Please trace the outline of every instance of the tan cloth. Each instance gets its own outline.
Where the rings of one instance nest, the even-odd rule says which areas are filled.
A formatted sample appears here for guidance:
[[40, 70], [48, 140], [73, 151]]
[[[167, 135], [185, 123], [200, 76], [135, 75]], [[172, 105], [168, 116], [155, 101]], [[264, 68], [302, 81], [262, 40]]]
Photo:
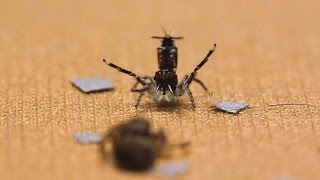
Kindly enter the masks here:
[[[78, 131], [103, 133], [108, 127], [135, 116], [143, 116], [149, 118], [155, 127], [163, 126], [174, 141], [192, 140], [192, 153], [184, 158], [170, 158], [160, 162], [168, 162], [175, 159], [188, 159], [192, 169], [181, 178], [192, 179], [274, 179], [291, 177], [305, 179], [320, 179], [320, 158], [319, 147], [320, 125], [319, 112], [314, 107], [300, 106], [266, 107], [267, 104], [286, 103], [304, 103], [318, 105], [320, 98], [320, 38], [319, 13], [320, 1], [311, 0], [257, 1], [253, 0], [245, 1], [200, 1], [196, 0], [184, 1], [163, 0], [159, 1], [65, 1], [61, 0], [43, 1], [20, 0], [0, 2], [0, 172], [1, 179], [78, 179], [157, 178], [152, 173], [136, 174], [119, 171], [111, 163], [103, 164], [96, 145], [83, 146], [72, 140], [73, 133]], [[134, 82], [132, 78], [106, 66], [102, 62], [103, 57], [140, 75], [153, 75], [157, 69], [156, 48], [160, 45], [159, 41], [149, 38], [154, 35], [162, 35], [161, 26], [173, 31], [173, 35], [186, 37], [176, 42], [179, 50], [178, 74], [180, 79], [200, 62], [214, 43], [218, 43], [216, 51], [207, 64], [199, 71], [198, 75], [208, 87], [212, 94], [207, 94], [195, 82], [191, 87], [198, 107], [193, 111], [187, 95], [181, 98], [181, 107], [162, 109], [157, 107], [149, 96], [144, 97], [138, 110], [133, 107], [138, 95], [128, 92]], [[68, 80], [73, 78], [103, 76], [117, 84], [116, 91], [86, 95], [71, 86]], [[236, 116], [214, 112], [208, 107], [222, 100], [230, 100], [248, 103], [255, 108], [249, 109]]]

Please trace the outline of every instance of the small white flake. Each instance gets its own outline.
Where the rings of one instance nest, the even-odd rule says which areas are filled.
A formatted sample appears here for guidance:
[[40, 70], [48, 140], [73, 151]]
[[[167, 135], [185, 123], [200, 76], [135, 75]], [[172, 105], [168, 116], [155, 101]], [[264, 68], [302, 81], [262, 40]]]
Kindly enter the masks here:
[[157, 166], [156, 168], [155, 166], [154, 172], [159, 175], [164, 176], [170, 177], [180, 175], [186, 172], [189, 168], [189, 164], [185, 161], [176, 161], [178, 162], [173, 162]]
[[218, 109], [226, 112], [235, 114], [241, 112], [239, 111], [243, 110], [248, 107], [248, 104], [244, 103], [231, 102], [231, 101], [224, 100], [224, 101], [218, 103], [215, 107], [218, 108]]
[[114, 88], [114, 85], [110, 82], [102, 78], [96, 77], [92, 78], [82, 78], [72, 79], [70, 82], [79, 89], [83, 92], [87, 93], [92, 92], [106, 90], [110, 90]]
[[81, 143], [85, 144], [94, 143], [98, 143], [102, 141], [103, 139], [103, 137], [96, 133], [86, 133], [76, 132], [74, 135], [75, 140], [76, 140]]

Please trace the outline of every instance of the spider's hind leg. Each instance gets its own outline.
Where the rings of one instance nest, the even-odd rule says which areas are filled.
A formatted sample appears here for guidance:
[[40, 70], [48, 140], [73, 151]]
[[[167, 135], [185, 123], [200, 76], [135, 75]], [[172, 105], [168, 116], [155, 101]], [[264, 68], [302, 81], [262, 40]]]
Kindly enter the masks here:
[[136, 109], [138, 107], [143, 96], [145, 92], [140, 92], [140, 93], [135, 105]]
[[185, 88], [185, 89], [190, 99], [191, 103], [193, 107], [193, 108], [197, 108], [196, 107], [193, 95], [191, 91], [187, 85]]
[[193, 80], [202, 86], [203, 89], [208, 92], [208, 89], [203, 82], [199, 79], [195, 77], [194, 78]]
[[136, 90], [131, 92], [139, 92], [139, 96], [136, 102], [135, 107], [138, 107], [142, 98], [144, 94], [149, 88], [148, 84], [147, 86], [145, 86], [141, 89], [134, 89]]

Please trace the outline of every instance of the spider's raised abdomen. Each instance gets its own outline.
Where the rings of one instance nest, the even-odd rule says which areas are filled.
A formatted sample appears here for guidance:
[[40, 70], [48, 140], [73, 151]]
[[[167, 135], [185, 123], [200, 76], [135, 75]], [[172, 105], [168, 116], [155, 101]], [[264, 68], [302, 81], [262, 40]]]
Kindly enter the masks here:
[[164, 69], [168, 70], [172, 70], [177, 68], [177, 59], [178, 57], [177, 52], [177, 48], [175, 46], [171, 47], [166, 47], [160, 46], [162, 47], [157, 48], [158, 54], [158, 63], [159, 69], [164, 70]]

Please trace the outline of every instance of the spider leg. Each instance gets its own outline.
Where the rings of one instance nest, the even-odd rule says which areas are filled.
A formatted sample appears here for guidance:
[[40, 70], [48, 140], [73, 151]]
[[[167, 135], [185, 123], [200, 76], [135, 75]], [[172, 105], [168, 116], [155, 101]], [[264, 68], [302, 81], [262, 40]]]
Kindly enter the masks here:
[[138, 81], [137, 81], [130, 90], [132, 92], [138, 92], [135, 90], [138, 90], [137, 87], [139, 83]]
[[193, 107], [194, 109], [196, 107], [195, 104], [194, 98], [191, 91], [188, 86], [185, 86], [185, 89], [187, 93], [188, 94]]
[[[130, 89], [131, 90], [131, 92], [140, 92], [139, 89], [137, 89], [137, 87], [139, 83], [139, 81], [136, 82], [136, 83], [133, 85], [133, 87]], [[151, 79], [152, 77], [151, 76], [144, 76], [144, 77], [141, 77], [142, 79], [147, 79], [147, 78]], [[137, 91], [138, 90], [138, 91]]]
[[150, 87], [146, 86], [141, 89], [135, 89], [137, 90], [133, 92], [139, 92], [140, 93], [135, 105], [135, 107], [138, 107], [141, 100], [146, 90], [148, 90], [148, 88]]
[[144, 94], [144, 92], [140, 92], [139, 96], [135, 105], [136, 109], [138, 107], [142, 97]]
[[193, 72], [188, 75], [184, 76], [183, 80], [176, 86], [176, 89], [174, 93], [175, 96], [181, 96], [186, 91], [194, 108], [196, 107], [195, 104], [193, 95], [190, 89], [189, 88], [190, 83], [194, 80], [198, 83], [207, 91], [209, 90], [207, 88], [201, 80], [195, 77], [197, 75], [197, 71], [208, 61], [210, 56], [212, 55], [215, 50], [216, 46], [216, 44], [215, 43], [213, 49], [210, 50], [205, 57], [201, 62], [201, 63], [197, 65]]
[[194, 72], [197, 72], [209, 59], [209, 58], [215, 50], [216, 46], [216, 45], [215, 43], [213, 49], [209, 50], [208, 54], [206, 56], [202, 61], [194, 70]]
[[199, 79], [195, 77], [194, 76], [194, 81], [200, 84], [205, 91], [208, 91], [208, 89], [203, 82]]
[[186, 81], [188, 77], [188, 75], [185, 75], [181, 82], [176, 86], [176, 89], [174, 93], [176, 96], [180, 96], [184, 94], [185, 88], [183, 87], [187, 85], [188, 86], [186, 83]]
[[134, 73], [128, 70], [122, 68], [112, 63], [108, 62], [104, 59], [103, 58], [103, 62], [110, 66], [111, 67], [116, 69], [121, 72], [133, 77], [140, 83], [143, 85], [146, 85], [147, 84], [144, 79], [138, 76]]
[[205, 57], [201, 62], [201, 63], [197, 65], [193, 72], [191, 73], [190, 74], [186, 80], [186, 83], [189, 84], [193, 81], [191, 80], [194, 80], [194, 78], [197, 74], [197, 71], [208, 61], [210, 56], [212, 55], [215, 50], [216, 46], [216, 45], [215, 43], [213, 49], [211, 49]]
[[130, 91], [132, 92], [136, 92], [140, 93], [146, 91], [146, 89], [145, 91], [143, 87], [142, 89], [134, 89]]

